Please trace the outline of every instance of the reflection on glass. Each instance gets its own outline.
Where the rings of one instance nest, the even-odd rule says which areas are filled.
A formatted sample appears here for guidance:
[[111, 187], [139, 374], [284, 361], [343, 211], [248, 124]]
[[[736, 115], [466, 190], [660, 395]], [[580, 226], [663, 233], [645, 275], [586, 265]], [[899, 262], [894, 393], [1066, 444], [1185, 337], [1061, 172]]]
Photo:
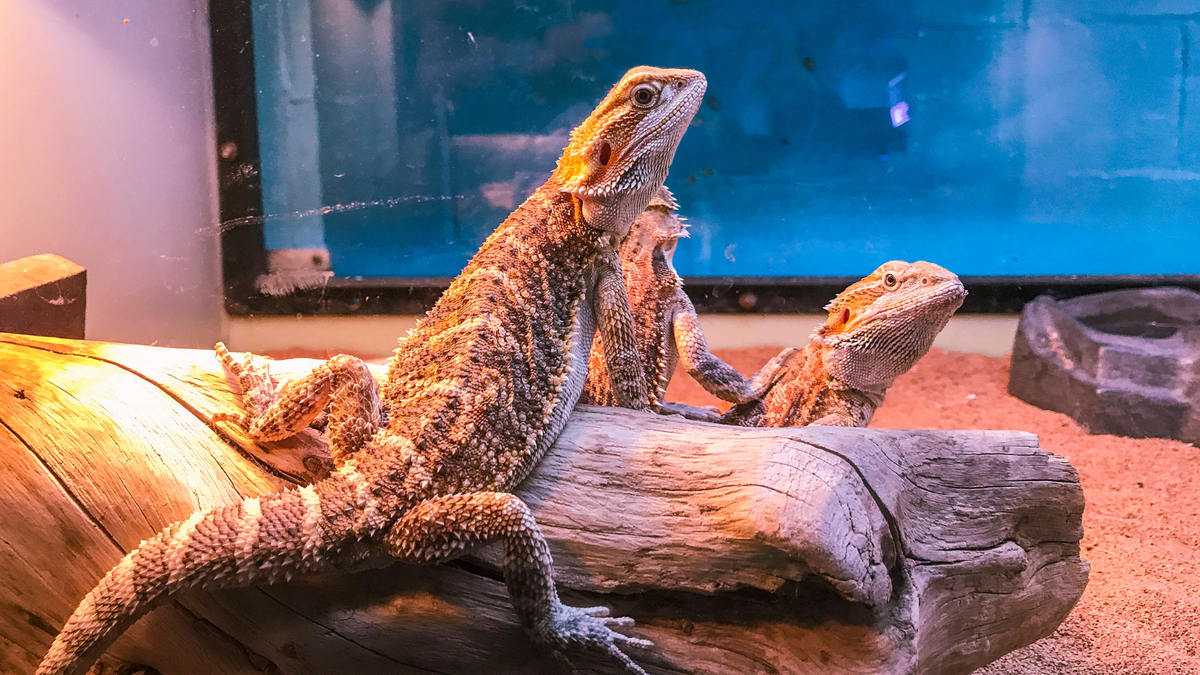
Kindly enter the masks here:
[[931, 0], [785, 0], [732, 3], [715, 0], [441, 0], [255, 0], [253, 10], [267, 242], [269, 249], [327, 249], [336, 275], [372, 277], [453, 276], [487, 234], [549, 174], [572, 128], [629, 66], [641, 64], [698, 68], [709, 77], [709, 96], [680, 147], [668, 181], [692, 226], [692, 239], [680, 245], [675, 262], [683, 275], [788, 276], [863, 275], [887, 259], [930, 259], [966, 275], [1196, 273], [1200, 228], [1191, 225], [1198, 203], [1197, 107], [1187, 107], [1189, 23], [1114, 15], [1097, 22], [1083, 0], [935, 2]]

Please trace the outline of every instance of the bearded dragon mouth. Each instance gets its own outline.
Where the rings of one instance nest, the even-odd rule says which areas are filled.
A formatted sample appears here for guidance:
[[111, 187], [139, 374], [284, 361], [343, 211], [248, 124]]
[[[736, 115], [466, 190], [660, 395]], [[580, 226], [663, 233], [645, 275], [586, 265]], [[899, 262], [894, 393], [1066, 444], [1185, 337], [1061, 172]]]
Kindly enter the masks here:
[[968, 293], [960, 281], [952, 284], [947, 284], [946, 288], [936, 295], [933, 301], [940, 305], [953, 306], [956, 308], [961, 306]]

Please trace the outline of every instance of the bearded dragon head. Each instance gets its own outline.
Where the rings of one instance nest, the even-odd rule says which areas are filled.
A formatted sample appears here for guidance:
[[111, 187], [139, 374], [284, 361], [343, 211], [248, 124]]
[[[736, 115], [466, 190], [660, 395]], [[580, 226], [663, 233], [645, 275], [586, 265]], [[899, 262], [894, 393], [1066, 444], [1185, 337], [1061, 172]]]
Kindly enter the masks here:
[[867, 390], [889, 387], [896, 377], [910, 369], [930, 348], [935, 339], [968, 294], [957, 276], [940, 266], [922, 261], [914, 262], [892, 261], [882, 265], [869, 276], [850, 286], [826, 306], [829, 316], [813, 337], [826, 344], [825, 364], [830, 374], [850, 387]]
[[701, 103], [707, 84], [704, 75], [694, 70], [639, 67], [628, 71], [586, 120], [572, 132], [570, 141], [554, 172], [564, 190], [576, 196], [582, 204], [584, 218], [589, 223], [622, 238], [627, 234], [633, 220], [648, 206], [665, 179], [678, 144]]

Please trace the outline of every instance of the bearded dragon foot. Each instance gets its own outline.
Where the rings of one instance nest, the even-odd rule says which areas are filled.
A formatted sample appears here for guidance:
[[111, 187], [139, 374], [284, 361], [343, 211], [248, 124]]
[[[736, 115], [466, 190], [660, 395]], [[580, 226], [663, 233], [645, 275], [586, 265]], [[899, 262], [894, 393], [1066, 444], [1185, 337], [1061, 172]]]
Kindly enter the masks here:
[[252, 354], [246, 352], [240, 362], [229, 352], [223, 343], [217, 342], [214, 349], [216, 355], [227, 371], [236, 378], [241, 389], [241, 397], [246, 413], [231, 413], [219, 412], [211, 416], [214, 423], [226, 422], [237, 426], [244, 432], [250, 433], [255, 419], [274, 396], [275, 383], [270, 373], [268, 362], [264, 359], [256, 360]]
[[612, 630], [613, 626], [632, 626], [635, 620], [628, 617], [611, 617], [607, 606], [580, 608], [568, 606], [558, 602], [547, 619], [534, 626], [532, 632], [535, 641], [547, 647], [555, 658], [565, 665], [573, 674], [579, 672], [569, 657], [582, 651], [600, 652], [619, 661], [627, 672], [639, 675], [647, 675], [643, 669], [621, 650], [620, 646], [644, 648], [653, 647], [653, 643], [647, 640], [631, 637]]
[[690, 420], [713, 422], [719, 421], [722, 415], [721, 411], [715, 406], [693, 406], [681, 403], [664, 401], [656, 407], [655, 412], [665, 415], [681, 416]]

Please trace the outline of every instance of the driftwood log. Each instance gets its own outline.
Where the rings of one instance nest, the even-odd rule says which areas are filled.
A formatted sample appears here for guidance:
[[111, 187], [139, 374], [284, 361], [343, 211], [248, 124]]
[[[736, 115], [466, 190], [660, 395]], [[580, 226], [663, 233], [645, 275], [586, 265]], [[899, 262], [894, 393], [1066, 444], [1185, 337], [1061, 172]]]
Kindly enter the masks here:
[[[634, 655], [652, 673], [965, 673], [1052, 632], [1079, 599], [1089, 567], [1079, 556], [1083, 497], [1076, 472], [1066, 461], [1038, 449], [1036, 436], [1018, 432], [910, 432], [858, 429], [737, 429], [611, 409], [579, 408], [560, 439], [521, 490], [550, 541], [565, 601], [606, 605], [639, 621], [632, 633], [655, 641], [655, 648]], [[210, 352], [0, 335], [0, 673], [29, 673], [77, 602], [122, 555], [158, 529], [201, 509], [319, 478], [330, 469], [321, 438], [311, 431], [284, 444], [257, 447], [230, 428], [211, 424], [212, 413], [238, 408], [233, 387]], [[553, 673], [558, 666], [534, 649], [515, 622], [492, 547], [442, 567], [395, 566], [268, 587], [188, 594], [152, 612], [116, 643], [105, 659], [151, 665], [164, 675], [283, 673]], [[313, 361], [274, 363], [275, 373], [308, 369]]]

